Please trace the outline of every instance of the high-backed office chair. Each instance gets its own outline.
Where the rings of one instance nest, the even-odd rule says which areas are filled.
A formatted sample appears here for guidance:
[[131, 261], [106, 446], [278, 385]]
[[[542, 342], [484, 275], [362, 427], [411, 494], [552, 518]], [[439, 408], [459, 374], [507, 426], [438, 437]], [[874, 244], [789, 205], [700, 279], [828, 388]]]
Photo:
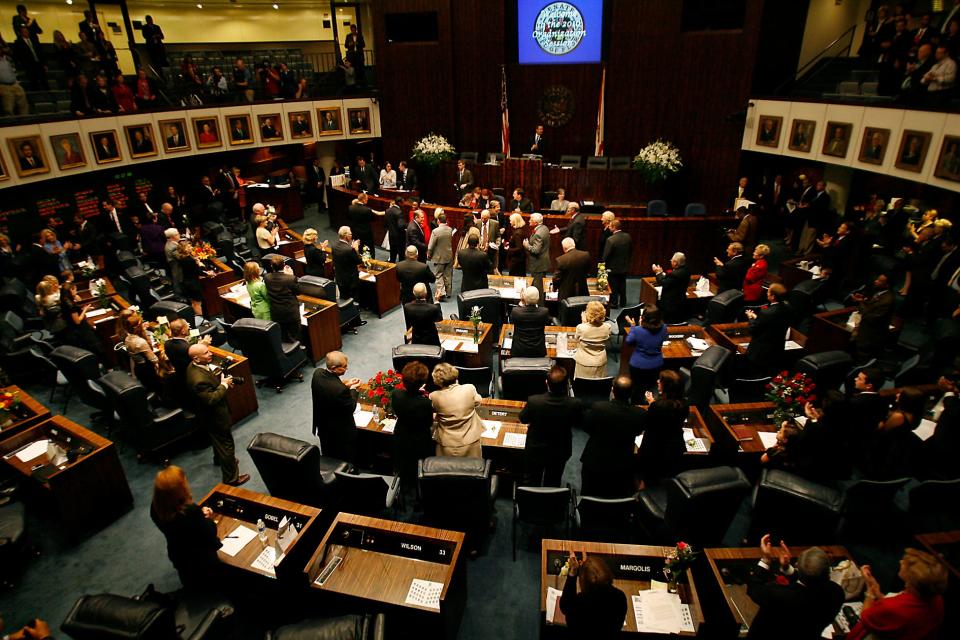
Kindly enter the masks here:
[[392, 357], [393, 367], [395, 371], [402, 371], [403, 367], [410, 362], [414, 361], [418, 361], [425, 365], [431, 372], [437, 364], [443, 361], [444, 356], [444, 352], [443, 348], [435, 345], [413, 344], [402, 344], [394, 347], [392, 351]]
[[45, 332], [38, 330], [30, 331], [21, 317], [12, 311], [5, 311], [0, 314], [0, 345], [3, 351], [10, 352], [33, 347], [45, 354], [49, 354], [54, 349], [54, 344], [50, 341], [43, 338]]
[[590, 403], [608, 400], [611, 392], [613, 380], [613, 376], [607, 376], [600, 378], [573, 378], [572, 384], [573, 395], [586, 403]]
[[63, 406], [61, 412], [66, 414], [71, 392], [75, 392], [84, 403], [96, 409], [100, 412], [111, 412], [109, 402], [101, 386], [96, 382], [102, 375], [98, 358], [92, 352], [73, 346], [66, 345], [55, 348], [50, 354], [50, 358], [70, 384], [65, 394]]
[[924, 361], [923, 354], [917, 353], [903, 362], [893, 377], [893, 387], [900, 388], [907, 386], [935, 382], [931, 370], [928, 363]]
[[636, 324], [639, 324], [641, 312], [645, 306], [644, 302], [633, 306], [623, 307], [619, 312], [616, 319], [616, 334], [621, 342], [625, 339], [630, 330], [631, 326], [626, 320], [629, 316]]
[[161, 300], [169, 300], [175, 298], [172, 291], [164, 292], [154, 287], [154, 283], [151, 279], [151, 272], [137, 266], [126, 267], [120, 276], [120, 280], [126, 283], [139, 302], [142, 308], [146, 308]]
[[118, 250], [116, 252], [117, 260], [121, 268], [125, 269], [132, 266], [137, 266], [143, 269], [143, 264], [130, 250]]
[[925, 533], [939, 531], [947, 531], [960, 529], [960, 515], [955, 508], [948, 508], [948, 505], [957, 505], [960, 501], [960, 479], [952, 480], [929, 480], [921, 482], [910, 490], [908, 494], [908, 519], [913, 533]]
[[429, 525], [461, 531], [467, 534], [467, 545], [472, 550], [478, 550], [492, 517], [493, 505], [497, 490], [497, 477], [493, 474], [491, 461], [480, 458], [437, 456], [420, 460], [418, 466], [418, 479], [425, 520]]
[[531, 395], [543, 393], [547, 376], [552, 365], [552, 361], [548, 358], [525, 358], [511, 357], [503, 364], [498, 381], [498, 390], [501, 398], [511, 400], [525, 400]]
[[[845, 487], [843, 494], [844, 511], [840, 529], [841, 535], [848, 538], [869, 540], [894, 539], [902, 532], [899, 526], [903, 523], [902, 512], [894, 504], [895, 495], [910, 482], [910, 477], [886, 481], [876, 481], [860, 479]], [[876, 526], [882, 522], [885, 526]]]
[[298, 279], [298, 285], [301, 294], [322, 299], [328, 301], [336, 301], [338, 307], [340, 329], [350, 327], [360, 322], [360, 306], [353, 298], [337, 298], [337, 293], [335, 281], [322, 277], [306, 275]]
[[271, 495], [294, 502], [324, 508], [334, 506], [337, 488], [336, 473], [350, 470], [348, 462], [321, 455], [317, 445], [274, 433], [257, 433], [247, 446], [247, 450], [267, 488]]
[[588, 169], [602, 169], [604, 170], [608, 169], [609, 158], [603, 156], [590, 156], [587, 158], [586, 167]]
[[475, 367], [469, 367], [457, 366], [458, 372], [458, 382], [461, 384], [473, 384], [480, 395], [484, 397], [491, 397], [493, 394], [493, 372], [491, 366]]
[[558, 194], [557, 190], [547, 190], [543, 192], [543, 196], [541, 201], [543, 204], [542, 209], [546, 209], [550, 204], [550, 203], [557, 198]]
[[54, 347], [49, 343], [34, 336], [25, 336], [20, 340], [15, 342], [16, 347], [7, 351], [7, 345], [11, 343], [4, 339], [3, 343], [4, 349], [0, 350], [0, 363], [13, 381], [22, 386], [28, 382], [39, 381], [51, 387], [50, 402], [52, 402], [57, 388], [66, 386], [69, 382], [49, 357]]
[[381, 516], [388, 510], [392, 509], [399, 493], [400, 485], [400, 480], [398, 476], [387, 476], [365, 473], [353, 473], [342, 471], [337, 471], [337, 497], [340, 510], [362, 515]]
[[843, 512], [843, 495], [835, 489], [808, 480], [785, 471], [765, 469], [753, 496], [753, 519], [751, 525], [755, 540], [764, 533], [771, 533], [776, 537], [787, 538], [797, 544], [823, 544], [831, 542], [834, 538]]
[[729, 387], [729, 403], [739, 403], [760, 402], [764, 400], [766, 389], [766, 384], [770, 382], [771, 376], [745, 378], [737, 377], [732, 380]]
[[273, 252], [261, 254], [260, 261], [262, 268], [268, 272], [271, 270], [272, 257], [275, 255], [280, 255], [283, 260], [284, 266], [291, 266], [294, 260], [288, 256], [287, 256]]
[[820, 292], [822, 291], [823, 280], [817, 279], [808, 279], [798, 283], [788, 292], [786, 300], [793, 310], [797, 318], [802, 320], [807, 318], [816, 311], [818, 305], [822, 304], [822, 296]]
[[820, 394], [832, 389], [838, 389], [844, 382], [846, 376], [853, 364], [853, 358], [848, 352], [836, 350], [822, 352], [808, 355], [796, 362], [795, 369], [796, 373], [806, 373], [812, 378]]
[[685, 207], [684, 212], [685, 216], [705, 216], [707, 212], [706, 207], [703, 203], [697, 202], [689, 202]]
[[743, 500], [749, 493], [751, 484], [740, 468], [720, 467], [684, 471], [666, 482], [642, 490], [638, 495], [639, 507], [638, 512], [640, 523], [653, 538], [664, 543], [683, 540], [702, 546], [720, 544]]
[[567, 154], [561, 156], [560, 163], [560, 167], [571, 168], [580, 168], [582, 160], [581, 156], [577, 155], [571, 155]]
[[499, 330], [502, 323], [502, 310], [500, 293], [497, 289], [488, 288], [472, 290], [458, 294], [457, 298], [458, 316], [461, 320], [469, 318], [473, 306], [479, 306], [481, 310], [481, 322], [493, 325], [492, 330], [499, 334]]
[[582, 322], [582, 315], [590, 301], [597, 301], [603, 303], [604, 299], [599, 296], [573, 296], [560, 301], [558, 314], [560, 326], [575, 327]]
[[11, 311], [22, 319], [25, 327], [38, 330], [43, 326], [42, 321], [39, 316], [34, 297], [29, 291], [24, 283], [15, 278], [10, 278], [0, 289], [0, 311], [6, 312]]
[[517, 535], [518, 524], [523, 523], [543, 530], [549, 527], [563, 527], [564, 536], [569, 537], [573, 496], [573, 492], [569, 485], [561, 488], [557, 487], [515, 486], [513, 496], [513, 512], [511, 533], [513, 560], [516, 561]]
[[637, 496], [613, 499], [590, 496], [579, 496], [575, 513], [578, 539], [631, 543], [636, 540], [636, 514], [638, 505]]
[[628, 157], [616, 156], [610, 158], [610, 169], [620, 170], [627, 169], [631, 168], [631, 159]]
[[707, 307], [705, 325], [731, 323], [736, 321], [743, 307], [743, 292], [737, 289], [729, 289], [718, 294], [709, 300]]
[[299, 341], [290, 344], [282, 342], [280, 326], [276, 322], [251, 318], [241, 318], [234, 323], [231, 332], [236, 339], [240, 350], [250, 363], [252, 372], [256, 375], [265, 376], [266, 379], [257, 383], [269, 382], [279, 394], [288, 378], [295, 377], [302, 382], [303, 378], [300, 368], [307, 362]]
[[476, 163], [478, 160], [478, 152], [474, 151], [465, 151], [460, 153], [460, 160], [467, 162]]
[[705, 412], [714, 397], [716, 389], [720, 385], [724, 368], [732, 355], [729, 350], [718, 345], [712, 345], [695, 360], [690, 370], [689, 385], [687, 389], [687, 399], [689, 404], [698, 408], [701, 412]]
[[384, 640], [385, 634], [385, 616], [382, 612], [377, 614], [351, 614], [334, 618], [307, 620], [284, 626], [272, 632], [268, 631], [266, 635], [266, 640]]
[[138, 457], [150, 455], [167, 448], [173, 444], [192, 435], [199, 425], [189, 421], [183, 409], [156, 409], [151, 406], [146, 388], [135, 378], [125, 371], [114, 370], [101, 377], [98, 381], [124, 430], [122, 436], [132, 444], [138, 453]]
[[667, 208], [667, 203], [663, 200], [655, 199], [649, 201], [647, 204], [647, 214], [650, 216], [667, 216], [668, 213]]
[[198, 330], [201, 338], [210, 335], [213, 345], [218, 347], [226, 343], [226, 334], [223, 328], [215, 321], [205, 321], [198, 326], [195, 321], [196, 317], [191, 305], [173, 299], [158, 301], [146, 309], [144, 316], [147, 320], [154, 321], [161, 316], [166, 317], [170, 322], [178, 318], [187, 322], [190, 327]]

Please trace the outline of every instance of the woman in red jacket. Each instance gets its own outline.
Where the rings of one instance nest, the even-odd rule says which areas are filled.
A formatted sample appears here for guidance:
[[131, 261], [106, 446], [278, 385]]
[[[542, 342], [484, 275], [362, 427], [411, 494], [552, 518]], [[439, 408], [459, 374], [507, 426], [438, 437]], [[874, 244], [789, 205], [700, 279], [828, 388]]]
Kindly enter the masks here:
[[744, 305], [756, 305], [761, 303], [764, 298], [762, 286], [767, 274], [767, 264], [766, 257], [770, 252], [770, 247], [764, 244], [758, 244], [753, 253], [754, 262], [749, 269], [745, 277], [743, 285]]

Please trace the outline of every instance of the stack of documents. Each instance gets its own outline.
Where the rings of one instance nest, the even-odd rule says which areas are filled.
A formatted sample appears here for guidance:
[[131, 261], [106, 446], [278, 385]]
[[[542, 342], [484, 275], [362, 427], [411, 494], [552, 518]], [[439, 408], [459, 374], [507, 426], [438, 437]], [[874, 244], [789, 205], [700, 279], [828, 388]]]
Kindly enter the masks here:
[[638, 632], [678, 634], [682, 631], [694, 632], [694, 628], [688, 606], [681, 603], [678, 594], [660, 590], [641, 591], [632, 597], [636, 624]]
[[683, 430], [683, 437], [687, 452], [707, 452], [708, 450], [706, 445], [702, 438], [696, 437], [693, 431], [693, 429], [684, 427]]
[[525, 448], [526, 434], [522, 433], [509, 432], [504, 434], [503, 445], [504, 447]]
[[770, 432], [758, 431], [758, 435], [765, 449], [773, 448], [777, 443], [777, 432]]
[[482, 420], [484, 430], [480, 437], [484, 438], [491, 439], [496, 439], [502, 426], [502, 422], [490, 420]]

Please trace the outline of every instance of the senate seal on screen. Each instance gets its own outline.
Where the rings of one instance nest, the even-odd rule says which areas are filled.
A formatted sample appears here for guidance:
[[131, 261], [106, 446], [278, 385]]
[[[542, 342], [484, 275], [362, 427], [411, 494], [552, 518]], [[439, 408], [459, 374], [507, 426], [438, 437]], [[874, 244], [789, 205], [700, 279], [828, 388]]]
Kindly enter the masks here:
[[544, 7], [537, 16], [534, 26], [533, 36], [543, 51], [552, 55], [565, 55], [574, 50], [582, 41], [586, 33], [583, 17], [579, 9], [569, 2], [553, 2]]

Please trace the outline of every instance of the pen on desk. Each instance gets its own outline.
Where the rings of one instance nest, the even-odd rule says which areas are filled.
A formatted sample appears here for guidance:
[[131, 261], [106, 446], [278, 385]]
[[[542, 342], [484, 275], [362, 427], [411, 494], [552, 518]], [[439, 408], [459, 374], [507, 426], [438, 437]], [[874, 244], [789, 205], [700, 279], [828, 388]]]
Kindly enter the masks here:
[[239, 537], [240, 536], [234, 535], [228, 535], [223, 538], [223, 540], [230, 539], [235, 539]]

